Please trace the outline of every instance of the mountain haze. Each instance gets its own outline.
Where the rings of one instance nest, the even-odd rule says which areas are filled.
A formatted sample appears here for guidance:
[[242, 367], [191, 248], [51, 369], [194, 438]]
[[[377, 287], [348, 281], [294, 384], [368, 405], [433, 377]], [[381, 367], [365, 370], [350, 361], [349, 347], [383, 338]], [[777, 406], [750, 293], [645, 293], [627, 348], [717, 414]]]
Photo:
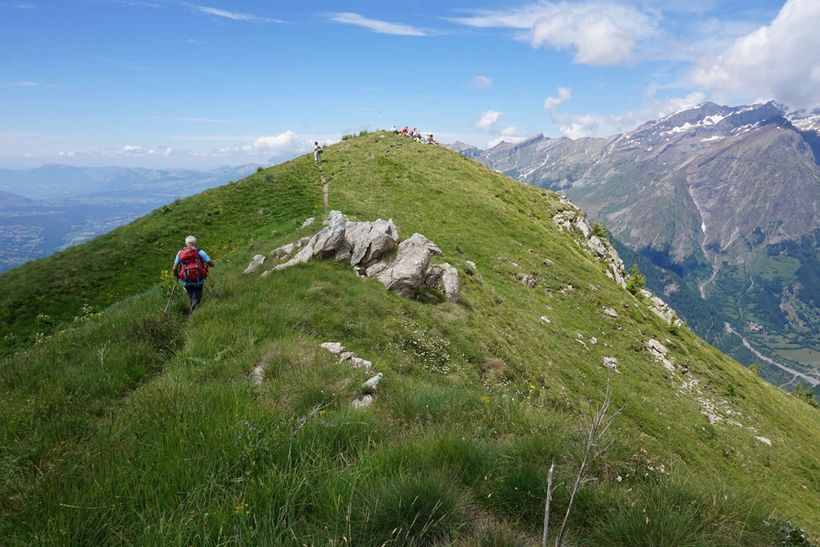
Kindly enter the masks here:
[[[516, 144], [503, 143], [486, 151], [460, 146], [461, 152], [519, 180], [562, 192], [610, 229], [613, 237], [652, 263], [674, 273], [710, 304], [734, 329], [769, 356], [813, 377], [812, 384], [820, 383], [820, 314], [815, 296], [820, 293], [820, 267], [816, 250], [820, 219], [817, 208], [820, 195], [820, 137], [817, 113], [789, 113], [782, 105], [773, 102], [732, 108], [708, 102], [641, 125], [636, 130], [604, 139], [552, 139], [541, 136]], [[760, 362], [775, 383], [790, 383], [795, 378], [752, 355], [736, 338], [718, 330], [699, 332], [747, 363]], [[703, 307], [689, 300], [683, 307]], [[666, 290], [675, 293], [675, 283], [669, 283]], [[695, 325], [700, 319], [690, 314], [688, 318]]]
[[[399, 136], [377, 132], [327, 147], [320, 167], [307, 155], [164, 207], [112, 232], [0, 275], [0, 323], [7, 354], [0, 363], [0, 535], [12, 544], [192, 544], [203, 543], [404, 545], [465, 544], [534, 545], [540, 541], [549, 464], [555, 459], [554, 522], [564, 515], [584, 445], [585, 421], [611, 385], [613, 409], [622, 408], [590, 468], [569, 520], [568, 541], [579, 545], [769, 545], [820, 532], [820, 467], [813, 448], [820, 433], [818, 410], [772, 386], [681, 327], [657, 317], [651, 299], [633, 296], [612, 279], [612, 268], [594, 249], [606, 243], [589, 234], [580, 211], [552, 192], [523, 185], [443, 148], [418, 144]], [[457, 304], [432, 291], [410, 300], [353, 271], [348, 262], [314, 260], [279, 271], [272, 250], [315, 234], [332, 208], [359, 222], [392, 219], [403, 242], [423, 233], [456, 269], [462, 288]], [[187, 234], [194, 233], [216, 262], [201, 308], [189, 317], [181, 300], [173, 300], [168, 318], [161, 317], [169, 294], [160, 279]], [[346, 365], [319, 346], [339, 342], [383, 374], [371, 407], [352, 409], [370, 375]], [[258, 254], [268, 275], [241, 273]]]

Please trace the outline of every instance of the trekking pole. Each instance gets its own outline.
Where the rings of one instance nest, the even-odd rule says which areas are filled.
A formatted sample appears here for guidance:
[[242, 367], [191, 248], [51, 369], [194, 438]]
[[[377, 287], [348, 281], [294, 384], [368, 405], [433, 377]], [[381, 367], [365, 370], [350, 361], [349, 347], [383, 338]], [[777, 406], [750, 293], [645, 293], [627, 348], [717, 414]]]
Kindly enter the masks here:
[[175, 279], [174, 278], [174, 283], [170, 295], [163, 312], [163, 315], [167, 315], [168, 308], [175, 292], [176, 287], [178, 283], [179, 282]]

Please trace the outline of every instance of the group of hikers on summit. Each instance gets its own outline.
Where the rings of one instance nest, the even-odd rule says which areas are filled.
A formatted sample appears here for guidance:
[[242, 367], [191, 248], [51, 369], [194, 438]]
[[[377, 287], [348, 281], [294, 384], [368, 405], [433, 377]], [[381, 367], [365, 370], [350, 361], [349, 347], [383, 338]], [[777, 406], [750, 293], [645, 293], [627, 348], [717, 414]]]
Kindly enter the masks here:
[[394, 124], [390, 130], [395, 134], [411, 137], [417, 142], [424, 144], [430, 144], [435, 145], [439, 144], [435, 140], [432, 133], [423, 133], [416, 128], [409, 129], [405, 125], [400, 131]]

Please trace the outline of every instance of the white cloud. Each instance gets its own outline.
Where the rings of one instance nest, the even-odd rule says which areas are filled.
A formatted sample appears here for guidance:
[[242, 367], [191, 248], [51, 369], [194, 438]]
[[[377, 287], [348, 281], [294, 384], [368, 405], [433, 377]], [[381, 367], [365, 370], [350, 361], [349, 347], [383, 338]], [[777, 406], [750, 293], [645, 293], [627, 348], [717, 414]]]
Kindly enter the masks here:
[[490, 130], [499, 120], [503, 114], [502, 112], [494, 111], [490, 110], [482, 113], [479, 118], [474, 124], [476, 128], [484, 130]]
[[15, 81], [10, 81], [3, 84], [6, 86], [13, 87], [36, 88], [55, 88], [59, 87], [58, 85], [29, 80], [19, 80]]
[[236, 21], [275, 23], [286, 23], [282, 20], [269, 18], [247, 13], [233, 12], [213, 7], [201, 5], [194, 5], [193, 8], [200, 12], [217, 17], [223, 18]]
[[363, 27], [377, 33], [406, 36], [426, 36], [426, 32], [413, 26], [399, 23], [395, 23], [379, 20], [367, 18], [359, 14], [350, 12], [334, 13], [329, 19], [339, 23], [348, 24]]
[[698, 64], [691, 76], [694, 83], [722, 97], [741, 97], [766, 96], [774, 98], [795, 107], [815, 108], [820, 105], [820, 14], [820, 3], [816, 0], [788, 0], [772, 22], [738, 39], [723, 53]]
[[484, 75], [476, 75], [472, 80], [473, 85], [480, 87], [491, 87], [493, 82], [491, 77]]
[[251, 146], [254, 150], [261, 150], [272, 153], [294, 150], [306, 147], [305, 139], [300, 138], [295, 132], [288, 130], [276, 135], [266, 136], [260, 136], [255, 139]]
[[544, 102], [544, 108], [549, 110], [553, 109], [562, 103], [565, 102], [571, 98], [572, 92], [570, 88], [560, 87], [557, 91], [557, 95], [554, 97], [547, 97]]
[[644, 13], [634, 6], [624, 5], [609, 1], [590, 0], [576, 3], [544, 1], [508, 10], [484, 11], [472, 16], [451, 19], [462, 25], [481, 28], [506, 28], [525, 31], [517, 37], [527, 40], [535, 48], [546, 47], [558, 50], [574, 50], [574, 63], [593, 65], [615, 65], [632, 61], [636, 43], [657, 33], [657, 19]]
[[559, 124], [559, 131], [563, 136], [573, 139], [588, 137], [604, 137], [619, 133], [631, 131], [647, 121], [658, 119], [669, 114], [695, 106], [705, 101], [705, 95], [701, 92], [696, 91], [681, 97], [673, 97], [662, 100], [651, 99], [639, 108], [624, 113], [596, 116], [587, 114], [581, 115], [562, 114], [554, 111], [550, 114], [553, 122]]
[[581, 123], [576, 122], [570, 124], [566, 126], [561, 126], [559, 130], [562, 135], [570, 139], [575, 140], [581, 138], [590, 136], [591, 128], [588, 127]]

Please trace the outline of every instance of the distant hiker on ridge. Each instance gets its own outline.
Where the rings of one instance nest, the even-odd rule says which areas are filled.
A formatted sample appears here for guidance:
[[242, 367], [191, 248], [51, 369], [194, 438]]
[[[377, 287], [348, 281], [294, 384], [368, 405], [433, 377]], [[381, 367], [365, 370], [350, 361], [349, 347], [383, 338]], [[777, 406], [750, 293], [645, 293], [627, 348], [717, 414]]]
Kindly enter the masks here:
[[203, 289], [208, 273], [208, 268], [215, 265], [204, 250], [197, 250], [197, 238], [192, 235], [185, 238], [185, 247], [177, 253], [174, 261], [173, 272], [176, 278], [180, 279], [187, 292], [191, 311], [197, 307], [201, 299]]
[[314, 149], [314, 163], [319, 164], [321, 159], [321, 155], [323, 151], [323, 148], [319, 145], [318, 141], [315, 141], [313, 151]]

